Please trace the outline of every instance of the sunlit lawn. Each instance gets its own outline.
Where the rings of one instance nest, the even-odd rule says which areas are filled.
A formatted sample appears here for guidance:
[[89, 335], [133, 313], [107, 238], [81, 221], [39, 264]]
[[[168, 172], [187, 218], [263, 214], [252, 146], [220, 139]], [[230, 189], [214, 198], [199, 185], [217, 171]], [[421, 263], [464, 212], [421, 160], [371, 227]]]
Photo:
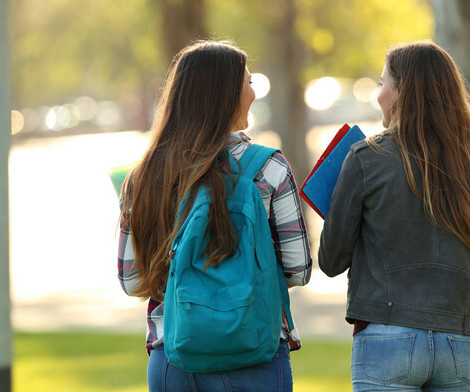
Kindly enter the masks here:
[[[18, 332], [15, 336], [13, 379], [15, 392], [115, 392], [146, 392], [146, 366], [147, 358], [143, 344], [143, 336], [134, 334], [72, 333], [28, 334]], [[316, 340], [305, 341], [302, 350], [292, 353], [291, 357], [294, 374], [294, 392], [336, 392], [351, 391], [349, 376], [350, 343], [346, 341]]]

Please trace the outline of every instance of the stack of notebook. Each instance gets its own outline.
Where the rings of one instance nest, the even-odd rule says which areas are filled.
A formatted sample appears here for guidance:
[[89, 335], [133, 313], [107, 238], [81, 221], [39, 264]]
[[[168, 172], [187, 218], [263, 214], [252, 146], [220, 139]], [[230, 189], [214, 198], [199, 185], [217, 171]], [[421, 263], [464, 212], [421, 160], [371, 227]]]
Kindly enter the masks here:
[[337, 133], [319, 159], [300, 189], [299, 195], [324, 219], [329, 209], [329, 202], [341, 170], [342, 164], [352, 144], [365, 138], [365, 136], [358, 126], [349, 127], [346, 123]]

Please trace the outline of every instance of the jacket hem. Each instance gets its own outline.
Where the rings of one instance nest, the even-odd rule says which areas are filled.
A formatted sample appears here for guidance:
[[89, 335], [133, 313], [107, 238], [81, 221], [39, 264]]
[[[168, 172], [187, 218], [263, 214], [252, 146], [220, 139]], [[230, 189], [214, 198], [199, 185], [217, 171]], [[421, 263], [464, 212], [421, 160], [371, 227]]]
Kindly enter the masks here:
[[357, 299], [347, 308], [346, 320], [351, 324], [356, 320], [389, 325], [389, 324], [419, 329], [460, 334], [466, 336], [470, 336], [470, 314], [428, 309], [417, 308], [391, 302], [381, 303], [377, 303]]

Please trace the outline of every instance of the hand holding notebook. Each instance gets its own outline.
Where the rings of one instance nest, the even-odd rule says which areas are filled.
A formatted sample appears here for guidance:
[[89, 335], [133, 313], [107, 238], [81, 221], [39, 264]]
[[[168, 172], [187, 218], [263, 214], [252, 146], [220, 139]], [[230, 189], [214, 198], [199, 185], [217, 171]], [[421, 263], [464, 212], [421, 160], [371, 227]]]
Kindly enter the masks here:
[[300, 189], [299, 195], [324, 219], [329, 209], [329, 202], [338, 178], [344, 160], [352, 144], [365, 138], [365, 136], [358, 126], [354, 125], [351, 129], [346, 123], [337, 133], [319, 159]]

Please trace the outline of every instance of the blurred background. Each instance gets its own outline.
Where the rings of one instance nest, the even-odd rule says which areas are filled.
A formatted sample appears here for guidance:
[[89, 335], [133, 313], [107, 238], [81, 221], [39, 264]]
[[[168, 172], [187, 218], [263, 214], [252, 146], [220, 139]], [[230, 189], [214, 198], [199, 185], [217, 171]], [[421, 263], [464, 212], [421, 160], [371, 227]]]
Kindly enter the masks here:
[[[54, 0], [11, 0], [11, 145], [9, 166], [12, 322], [15, 331], [100, 330], [145, 333], [145, 304], [122, 293], [117, 278], [117, 240], [118, 200], [108, 176], [109, 168], [138, 160], [148, 143], [151, 119], [170, 60], [179, 49], [197, 38], [229, 39], [247, 52], [257, 98], [251, 107], [249, 134], [255, 142], [280, 147], [292, 166], [299, 186], [342, 123], [357, 124], [369, 135], [382, 131], [380, 109], [376, 101], [377, 85], [388, 48], [395, 43], [417, 40], [435, 40], [453, 55], [465, 75], [470, 76], [470, 2], [463, 0]], [[292, 307], [301, 336], [350, 337], [351, 329], [344, 320], [346, 281], [344, 276], [328, 279], [318, 269], [316, 258], [319, 235], [323, 222], [308, 206], [304, 205], [315, 268], [308, 287], [292, 289]]]

